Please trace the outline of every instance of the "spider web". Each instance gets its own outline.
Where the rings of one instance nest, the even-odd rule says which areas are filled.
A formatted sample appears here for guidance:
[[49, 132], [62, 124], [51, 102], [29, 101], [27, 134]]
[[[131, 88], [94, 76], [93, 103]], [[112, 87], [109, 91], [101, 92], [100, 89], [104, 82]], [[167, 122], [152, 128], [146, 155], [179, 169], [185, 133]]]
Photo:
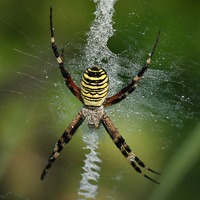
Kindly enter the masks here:
[[[1, 51], [1, 69], [0, 73], [1, 83], [0, 87], [1, 103], [0, 108], [2, 123], [7, 125], [2, 126], [3, 140], [10, 141], [7, 135], [13, 132], [21, 133], [24, 128], [31, 139], [41, 137], [46, 139], [45, 147], [46, 151], [51, 152], [51, 142], [54, 143], [60, 135], [55, 133], [63, 132], [63, 124], [67, 126], [75, 115], [80, 111], [81, 106], [71, 94], [67, 91], [59, 72], [49, 44], [49, 28], [47, 17], [49, 13], [47, 8], [45, 15], [37, 16], [37, 10], [20, 0], [19, 5], [25, 10], [24, 15], [33, 17], [31, 23], [24, 27], [20, 18], [14, 20], [6, 15], [2, 15], [0, 22], [5, 35], [0, 39]], [[136, 91], [121, 103], [109, 108], [107, 112], [118, 128], [122, 130], [128, 135], [149, 137], [158, 138], [159, 143], [156, 144], [156, 149], [168, 152], [174, 152], [178, 145], [190, 129], [199, 119], [199, 93], [200, 85], [197, 77], [200, 73], [194, 69], [200, 65], [191, 46], [185, 55], [183, 49], [196, 38], [197, 33], [193, 30], [184, 33], [171, 24], [166, 28], [162, 29], [161, 36], [149, 69], [144, 76]], [[76, 22], [71, 23], [63, 8], [55, 6], [54, 17], [55, 36], [59, 49], [64, 43], [65, 51], [65, 65], [70, 66], [69, 71], [75, 81], [79, 83], [82, 71], [87, 67], [96, 64], [105, 68], [110, 78], [110, 95], [115, 93], [129, 82], [143, 65], [153, 47], [158, 29], [162, 27], [157, 17], [150, 13], [145, 13], [137, 1], [134, 5], [129, 1], [123, 1], [130, 6], [126, 12], [119, 11], [124, 8], [121, 1], [97, 1], [89, 1], [91, 6], [90, 11], [91, 19], [93, 13], [98, 16], [97, 9], [92, 6], [107, 2], [106, 7], [109, 11], [107, 16], [104, 12], [99, 13], [103, 20], [97, 17], [83, 30], [75, 27]], [[107, 192], [107, 198], [119, 199], [113, 194], [121, 186], [117, 186], [124, 177], [120, 174], [115, 177], [115, 184], [111, 192]], [[13, 195], [15, 199], [29, 199], [18, 193], [0, 190], [0, 199], [6, 199]], [[5, 152], [1, 156], [4, 163], [0, 168], [0, 177], [5, 181], [6, 164], [10, 160]], [[14, 149], [21, 138], [25, 138], [25, 132], [16, 139], [16, 135], [12, 136], [16, 140], [11, 140], [12, 145], [1, 145], [2, 149]], [[191, 15], [188, 10], [173, 22], [184, 24], [183, 18]], [[76, 6], [81, 7], [82, 13], [85, 17], [89, 15], [83, 3], [79, 2]], [[74, 36], [71, 42], [66, 39], [66, 34], [71, 27]], [[37, 122], [41, 122], [40, 129], [28, 132]], [[32, 35], [29, 29], [34, 29], [36, 26], [39, 33]], [[142, 5], [154, 9], [149, 2], [144, 1]], [[9, 128], [10, 123], [14, 123], [14, 129]], [[52, 125], [46, 118], [57, 123]], [[22, 116], [18, 121], [13, 116]], [[175, 33], [173, 38], [169, 32]], [[39, 105], [43, 109], [35, 109]], [[169, 129], [169, 136], [165, 133]], [[15, 62], [10, 62], [11, 57]], [[42, 145], [35, 142], [36, 146]], [[45, 35], [42, 39], [39, 35]], [[185, 65], [189, 66], [185, 71]], [[120, 45], [115, 48], [116, 43]], [[24, 109], [30, 111], [25, 113]], [[153, 26], [158, 22], [157, 27]], [[90, 145], [95, 141], [91, 140]], [[102, 27], [97, 27], [98, 23]], [[190, 71], [194, 71], [191, 76]], [[83, 133], [82, 138], [86, 137]], [[44, 6], [48, 8], [49, 4]]]

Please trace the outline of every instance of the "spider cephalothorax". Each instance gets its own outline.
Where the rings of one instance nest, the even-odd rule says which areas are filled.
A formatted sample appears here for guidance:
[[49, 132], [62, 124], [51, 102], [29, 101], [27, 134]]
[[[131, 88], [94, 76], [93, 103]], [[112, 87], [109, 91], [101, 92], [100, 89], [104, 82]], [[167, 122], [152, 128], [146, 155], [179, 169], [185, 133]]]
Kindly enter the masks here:
[[82, 113], [85, 118], [86, 118], [88, 125], [89, 128], [94, 129], [98, 129], [100, 125], [100, 121], [103, 116], [104, 112], [104, 107], [102, 106], [98, 107], [83, 107], [82, 109]]
[[132, 151], [118, 131], [115, 127], [111, 120], [107, 115], [103, 109], [109, 106], [115, 104], [121, 101], [127, 97], [131, 93], [135, 90], [144, 73], [147, 69], [156, 48], [159, 39], [160, 31], [159, 32], [154, 46], [152, 51], [149, 55], [148, 60], [139, 72], [129, 84], [113, 96], [107, 98], [108, 88], [108, 84], [109, 80], [106, 71], [98, 66], [94, 66], [85, 70], [82, 77], [81, 82], [81, 88], [79, 88], [73, 80], [68, 72], [64, 67], [63, 56], [63, 49], [62, 52], [62, 56], [59, 55], [55, 41], [53, 30], [52, 19], [52, 6], [50, 9], [50, 22], [51, 38], [52, 48], [59, 65], [61, 72], [67, 86], [70, 90], [83, 104], [83, 108], [72, 121], [68, 127], [64, 132], [61, 137], [58, 141], [49, 159], [48, 163], [44, 169], [42, 173], [41, 178], [43, 180], [48, 170], [59, 155], [64, 146], [69, 142], [76, 131], [83, 122], [86, 119], [90, 128], [98, 128], [101, 123], [106, 130], [116, 146], [136, 171], [153, 182], [158, 183], [158, 182], [154, 180], [141, 171], [140, 166], [156, 174], [161, 174], [146, 166]]

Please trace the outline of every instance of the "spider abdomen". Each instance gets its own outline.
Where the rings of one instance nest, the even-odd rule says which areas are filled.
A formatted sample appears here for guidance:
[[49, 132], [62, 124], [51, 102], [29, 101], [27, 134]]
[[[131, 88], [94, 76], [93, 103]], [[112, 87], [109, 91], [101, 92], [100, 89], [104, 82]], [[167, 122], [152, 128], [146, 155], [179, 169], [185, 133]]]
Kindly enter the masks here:
[[108, 86], [109, 80], [107, 74], [105, 70], [97, 66], [92, 66], [94, 67], [88, 68], [86, 69], [83, 74], [81, 81], [81, 94], [85, 105], [88, 106], [96, 106], [98, 107], [102, 105], [105, 100], [106, 96], [108, 92]]

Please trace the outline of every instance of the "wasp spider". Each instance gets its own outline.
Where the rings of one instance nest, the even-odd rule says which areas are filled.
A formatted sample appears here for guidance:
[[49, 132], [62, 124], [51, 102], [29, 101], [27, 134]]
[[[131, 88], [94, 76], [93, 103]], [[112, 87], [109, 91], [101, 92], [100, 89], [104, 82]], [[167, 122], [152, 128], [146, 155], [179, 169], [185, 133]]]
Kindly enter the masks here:
[[124, 139], [120, 134], [104, 110], [104, 108], [110, 106], [119, 102], [126, 98], [127, 96], [135, 90], [144, 73], [147, 69], [150, 63], [158, 42], [160, 31], [160, 29], [154, 46], [152, 51], [149, 55], [149, 57], [147, 61], [135, 78], [131, 80], [129, 84], [116, 94], [110, 97], [106, 98], [108, 91], [109, 80], [106, 72], [104, 69], [97, 66], [94, 66], [85, 70], [82, 76], [80, 89], [72, 79], [68, 71], [64, 68], [63, 55], [63, 50], [60, 58], [55, 41], [52, 22], [52, 6], [50, 9], [50, 20], [51, 40], [52, 48], [56, 58], [59, 65], [60, 70], [65, 80], [66, 85], [70, 90], [83, 104], [83, 108], [73, 120], [61, 137], [58, 141], [55, 147], [53, 152], [49, 158], [48, 163], [44, 169], [42, 173], [41, 178], [43, 180], [48, 170], [52, 165], [59, 155], [64, 146], [72, 139], [72, 137], [83, 122], [86, 119], [90, 128], [98, 128], [100, 124], [104, 124], [103, 125], [116, 146], [136, 171], [148, 179], [156, 183], [159, 183], [148, 176], [141, 170], [139, 166], [140, 166], [156, 174], [161, 174], [146, 166], [133, 152], [127, 144]]

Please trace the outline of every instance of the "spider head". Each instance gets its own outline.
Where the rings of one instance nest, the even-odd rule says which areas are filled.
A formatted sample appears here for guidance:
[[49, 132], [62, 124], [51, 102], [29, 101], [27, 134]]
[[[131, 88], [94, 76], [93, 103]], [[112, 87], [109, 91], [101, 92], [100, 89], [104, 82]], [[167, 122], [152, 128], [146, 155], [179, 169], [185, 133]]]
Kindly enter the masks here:
[[106, 98], [106, 96], [108, 92], [108, 86], [109, 80], [107, 74], [105, 70], [97, 66], [92, 66], [94, 67], [88, 68], [86, 69], [83, 74], [81, 81], [81, 94], [85, 105], [87, 106], [91, 106], [98, 107], [102, 105]]
[[100, 125], [100, 121], [103, 116], [104, 112], [104, 108], [103, 106], [97, 107], [92, 107], [84, 106], [82, 109], [82, 113], [85, 118], [86, 118], [88, 125], [89, 128], [92, 129], [98, 129]]

